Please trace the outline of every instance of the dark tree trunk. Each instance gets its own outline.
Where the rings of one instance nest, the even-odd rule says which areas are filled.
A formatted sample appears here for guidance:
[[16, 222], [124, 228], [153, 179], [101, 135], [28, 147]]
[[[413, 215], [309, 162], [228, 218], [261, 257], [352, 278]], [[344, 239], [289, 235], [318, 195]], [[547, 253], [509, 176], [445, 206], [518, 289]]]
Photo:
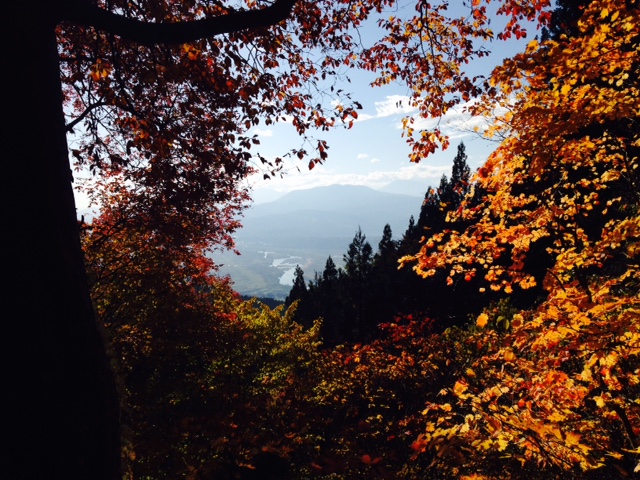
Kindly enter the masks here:
[[1, 479], [53, 479], [112, 480], [119, 477], [119, 438], [118, 403], [113, 379], [90, 302], [78, 232], [65, 133], [55, 32], [56, 21], [54, 1], [12, 2], [3, 6], [3, 80], [2, 84], [4, 112], [1, 181], [2, 200], [3, 274], [2, 300], [3, 314], [2, 348], [4, 356], [2, 386], [5, 408], [4, 450]]
[[3, 324], [1, 349], [4, 355], [2, 382], [5, 420], [2, 425], [5, 442], [0, 479], [114, 480], [120, 476], [119, 404], [113, 377], [91, 305], [79, 239], [63, 112], [55, 28], [60, 21], [67, 20], [127, 37], [131, 40], [147, 44], [162, 42], [176, 43], [246, 28], [257, 28], [277, 23], [289, 15], [296, 0], [278, 0], [271, 7], [257, 11], [242, 12], [191, 23], [162, 24], [137, 22], [114, 15], [98, 8], [93, 0], [10, 0], [2, 6], [2, 104], [4, 116], [0, 187], [2, 193], [3, 283], [2, 290]]

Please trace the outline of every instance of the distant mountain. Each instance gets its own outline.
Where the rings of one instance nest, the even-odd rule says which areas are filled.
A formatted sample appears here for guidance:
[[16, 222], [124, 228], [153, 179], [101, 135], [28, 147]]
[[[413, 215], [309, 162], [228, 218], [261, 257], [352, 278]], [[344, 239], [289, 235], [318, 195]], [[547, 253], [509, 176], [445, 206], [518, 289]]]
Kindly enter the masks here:
[[216, 263], [222, 264], [221, 273], [230, 275], [238, 292], [246, 296], [270, 297], [284, 299], [289, 292], [295, 266], [299, 265], [304, 269], [306, 281], [312, 280], [315, 272], [321, 273], [330, 254], [339, 267], [342, 263], [342, 258], [359, 227], [376, 252], [385, 224], [390, 224], [395, 239], [399, 239], [405, 233], [411, 215], [417, 218], [423, 197], [382, 192], [364, 186], [334, 185], [303, 190], [293, 191], [274, 201], [255, 205], [247, 210], [242, 220], [243, 226], [236, 234], [237, 248], [241, 253], [240, 257], [229, 253], [213, 254]]
[[343, 185], [333, 185], [309, 189], [293, 191], [274, 201], [252, 206], [246, 213], [242, 221], [243, 227], [236, 236], [239, 241], [262, 239], [299, 245], [301, 241], [313, 241], [328, 238], [347, 238], [352, 239], [358, 227], [370, 238], [380, 237], [386, 223], [390, 224], [392, 231], [398, 234], [403, 233], [408, 224], [409, 216], [419, 214], [421, 198], [416, 196], [387, 193], [363, 186]]

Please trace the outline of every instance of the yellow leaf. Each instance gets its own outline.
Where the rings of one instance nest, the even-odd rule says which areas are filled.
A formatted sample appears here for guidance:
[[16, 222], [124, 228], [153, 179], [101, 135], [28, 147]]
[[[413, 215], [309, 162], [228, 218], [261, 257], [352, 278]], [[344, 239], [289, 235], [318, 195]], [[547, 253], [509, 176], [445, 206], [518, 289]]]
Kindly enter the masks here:
[[510, 363], [512, 362], [516, 359], [516, 355], [513, 352], [512, 350], [508, 350], [503, 354], [503, 358], [506, 362]]
[[507, 448], [508, 444], [508, 441], [505, 439], [501, 437], [500, 437], [497, 442], [498, 444], [498, 451], [503, 451]]
[[454, 386], [453, 389], [454, 394], [458, 396], [462, 395], [468, 388], [468, 387], [465, 382], [457, 381]]
[[607, 17], [609, 13], [608, 9], [607, 8], [603, 8], [600, 14], [600, 17], [603, 19]]
[[480, 444], [480, 446], [483, 450], [487, 450], [490, 448], [491, 448], [493, 442], [489, 439], [486, 440]]
[[555, 422], [560, 422], [566, 419], [566, 416], [558, 412], [554, 412], [547, 417], [548, 420]]
[[487, 324], [489, 318], [487, 314], [485, 313], [483, 313], [479, 315], [477, 319], [476, 324], [479, 328], [484, 328]]

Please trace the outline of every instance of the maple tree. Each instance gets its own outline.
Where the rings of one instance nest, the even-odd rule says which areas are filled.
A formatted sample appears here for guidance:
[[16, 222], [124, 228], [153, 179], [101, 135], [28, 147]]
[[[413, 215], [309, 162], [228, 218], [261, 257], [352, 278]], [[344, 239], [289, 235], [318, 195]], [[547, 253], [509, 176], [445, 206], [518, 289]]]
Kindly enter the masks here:
[[306, 330], [292, 321], [294, 311], [271, 310], [264, 305], [241, 301], [233, 291], [229, 280], [212, 275], [212, 262], [205, 249], [175, 247], [170, 235], [162, 237], [151, 227], [130, 226], [117, 218], [126, 199], [118, 197], [113, 210], [105, 207], [102, 214], [82, 231], [91, 288], [99, 321], [108, 332], [118, 380], [123, 416], [123, 446], [124, 470], [127, 478], [160, 478], [173, 476], [195, 478], [233, 478], [266, 468], [277, 461], [285, 470], [281, 440], [290, 427], [283, 412], [287, 407], [284, 392], [295, 389], [294, 377], [304, 375], [317, 356], [319, 325]]
[[[468, 202], [454, 215], [471, 223], [464, 231], [448, 230], [426, 239], [419, 254], [405, 258], [420, 275], [430, 276], [444, 269], [451, 284], [458, 276], [469, 276], [481, 291], [502, 291], [511, 297], [540, 283], [548, 295], [534, 310], [487, 310], [476, 319], [478, 331], [468, 341], [483, 352], [425, 413], [432, 421], [414, 446], [427, 462], [462, 478], [497, 478], [496, 461], [509, 470], [532, 463], [571, 478], [607, 478], [630, 475], [640, 469], [637, 449], [639, 421], [637, 405], [638, 365], [638, 230], [639, 176], [638, 90], [639, 14], [636, 2], [596, 1], [586, 7], [577, 24], [578, 34], [531, 43], [525, 52], [495, 69], [491, 82], [494, 87], [473, 110], [487, 113], [500, 103], [505, 112], [487, 134], [505, 134], [505, 139], [474, 178], [485, 194], [480, 205]], [[539, 244], [549, 267], [535, 271], [530, 260]], [[446, 459], [460, 451], [467, 451], [464, 466], [453, 465]]]
[[[363, 2], [247, 1], [245, 6], [214, 2], [144, 1], [40, 0], [25, 7], [17, 2], [6, 4], [6, 27], [1, 35], [7, 46], [4, 102], [12, 116], [8, 126], [2, 189], [7, 243], [12, 247], [6, 270], [10, 281], [5, 289], [7, 311], [17, 312], [3, 350], [14, 366], [9, 382], [12, 419], [11, 477], [48, 475], [63, 470], [68, 477], [112, 478], [117, 475], [118, 442], [117, 401], [113, 379], [93, 317], [78, 234], [66, 134], [74, 132], [73, 164], [101, 175], [93, 193], [135, 198], [127, 222], [152, 222], [157, 233], [186, 248], [193, 227], [213, 234], [207, 242], [227, 244], [236, 225], [230, 218], [242, 207], [241, 180], [251, 171], [250, 162], [264, 163], [270, 173], [277, 172], [280, 162], [252, 154], [256, 139], [246, 132], [262, 118], [266, 124], [288, 117], [302, 138], [302, 145], [289, 153], [309, 160], [310, 167], [327, 157], [327, 144], [306, 135], [310, 128], [323, 129], [353, 122], [357, 105], [334, 89], [332, 79], [340, 79], [344, 65], [381, 71], [377, 85], [401, 78], [415, 91], [412, 101], [424, 115], [437, 116], [482, 90], [459, 66], [486, 52], [472, 41], [491, 39], [485, 5], [475, 0], [470, 7], [471, 17], [445, 17], [447, 1], [432, 9], [428, 2], [417, 2], [415, 17], [383, 19], [379, 31], [389, 33], [371, 46], [363, 48], [353, 30], [394, 2], [382, 0]], [[505, 0], [498, 9], [510, 19], [501, 36], [523, 36], [520, 19], [544, 18], [547, 1]], [[407, 122], [407, 134], [417, 158], [448, 142], [441, 132], [415, 132]], [[312, 91], [332, 93], [338, 106], [325, 108]], [[20, 142], [26, 131], [36, 142]]]
[[[637, 77], [615, 69], [637, 69], [637, 12], [608, 1], [606, 16], [602, 4], [587, 8], [580, 24], [582, 36], [552, 40], [539, 49], [534, 46], [495, 72], [495, 90], [488, 90], [487, 109], [498, 96], [509, 109], [506, 139], [475, 179], [477, 196], [449, 215], [462, 217], [460, 232], [445, 230], [425, 240], [423, 251], [413, 257], [419, 273], [442, 269], [454, 280], [475, 270], [475, 287], [505, 296], [503, 300], [485, 309], [467, 329], [454, 328], [434, 335], [434, 322], [423, 318], [398, 318], [382, 327], [386, 335], [370, 344], [345, 345], [318, 352], [318, 324], [307, 332], [292, 321], [293, 313], [272, 312], [236, 302], [227, 287], [214, 281], [194, 235], [184, 242], [170, 229], [128, 222], [137, 200], [134, 192], [116, 190], [103, 214], [87, 231], [87, 250], [99, 312], [112, 329], [129, 366], [149, 368], [151, 383], [127, 372], [128, 386], [136, 389], [141, 425], [158, 412], [169, 412], [181, 420], [171, 425], [169, 446], [156, 443], [158, 436], [140, 434], [131, 446], [133, 470], [147, 474], [183, 471], [176, 459], [188, 459], [187, 472], [194, 478], [238, 474], [222, 458], [244, 461], [249, 469], [258, 468], [256, 451], [282, 457], [294, 475], [333, 478], [526, 478], [534, 468], [537, 478], [612, 478], [631, 475], [638, 467], [639, 397], [638, 210], [636, 103], [620, 109], [608, 106], [611, 85], [635, 94]], [[561, 66], [569, 69], [593, 99], [586, 105], [554, 85]], [[585, 58], [609, 57], [595, 63], [623, 81], [602, 82], [603, 73], [596, 70], [590, 78], [570, 55], [582, 53], [586, 44], [597, 49]], [[537, 306], [523, 311], [511, 301], [532, 282], [541, 282], [548, 294]], [[550, 263], [542, 276], [527, 260], [544, 258]], [[150, 352], [156, 349], [172, 360], [156, 365]], [[327, 262], [326, 281], [336, 276], [335, 265]], [[175, 334], [176, 323], [186, 324], [185, 338]], [[599, 35], [609, 25], [622, 30], [612, 35]], [[516, 70], [530, 76], [517, 87]], [[207, 340], [196, 346], [188, 340], [194, 334]], [[588, 112], [587, 105], [595, 115], [571, 115], [575, 108]], [[530, 246], [546, 239], [544, 253]], [[99, 276], [105, 269], [128, 274]], [[152, 385], [153, 400], [147, 399], [145, 387]], [[466, 235], [475, 242], [456, 243]], [[550, 109], [543, 116], [539, 105]]]
[[[3, 191], [3, 221], [7, 227], [5, 238], [12, 251], [5, 268], [10, 281], [4, 290], [6, 308], [17, 316], [4, 337], [3, 350], [11, 367], [7, 381], [9, 394], [7, 398], [12, 413], [9, 431], [12, 438], [8, 461], [4, 466], [10, 478], [37, 478], [62, 474], [70, 478], [116, 478], [119, 461], [118, 407], [112, 376], [93, 317], [80, 247], [66, 140], [67, 126], [63, 113], [60, 60], [66, 44], [78, 49], [84, 40], [91, 40], [87, 50], [76, 58], [78, 63], [63, 65], [63, 72], [77, 66], [74, 79], [79, 83], [88, 78], [101, 77], [104, 70], [84, 70], [81, 64], [89, 50], [96, 63], [106, 57], [106, 51], [90, 50], [97, 39], [90, 27], [108, 30], [124, 23], [125, 29], [117, 32], [121, 35], [143, 34], [145, 30], [127, 20], [113, 4], [111, 14], [92, 1], [48, 1], [29, 4], [27, 12], [17, 1], [6, 5], [7, 27], [3, 31], [4, 44], [18, 46], [8, 50], [3, 102], [12, 113], [4, 154]], [[268, 11], [251, 14], [251, 23], [244, 24], [242, 12], [225, 18], [225, 22], [213, 21], [209, 30], [199, 30], [196, 36], [215, 34], [221, 25], [224, 30], [277, 22], [289, 13], [292, 2], [278, 2], [286, 7], [271, 18]], [[57, 29], [64, 20], [83, 25], [86, 36], [72, 43], [69, 30]], [[74, 105], [89, 112], [97, 112], [97, 107], [116, 106], [108, 99], [100, 98], [97, 102]], [[159, 40], [165, 27], [151, 25], [150, 42]], [[37, 140], [28, 145], [20, 141], [26, 131]]]
[[[474, 225], [463, 233], [451, 230], [430, 238], [417, 258], [417, 272], [428, 276], [437, 268], [450, 266], [449, 283], [458, 275], [483, 275], [490, 288], [511, 292], [516, 285], [526, 290], [541, 281], [546, 271], [537, 279], [524, 269], [527, 254], [537, 242], [544, 240], [549, 254], [557, 256], [552, 272], [561, 283], [566, 282], [568, 273], [578, 267], [588, 273], [588, 267], [597, 267], [609, 254], [599, 250], [611, 248], [612, 236], [634, 233], [626, 226], [638, 197], [638, 183], [636, 167], [637, 135], [633, 126], [637, 109], [634, 81], [637, 34], [634, 28], [636, 9], [632, 6], [626, 16], [607, 2], [608, 9], [598, 11], [592, 4], [583, 17], [585, 34], [570, 40], [551, 41], [539, 50], [537, 41], [532, 42], [525, 53], [519, 55], [495, 71], [491, 82], [497, 86], [486, 95], [487, 103], [473, 107], [474, 112], [481, 113], [501, 102], [507, 112], [486, 134], [493, 135], [496, 128], [511, 129], [515, 132], [495, 151], [476, 177], [479, 187], [487, 191], [483, 205], [461, 210], [458, 216]], [[501, 257], [510, 259], [505, 265], [496, 264]], [[438, 242], [445, 245], [432, 253]], [[574, 264], [578, 256], [585, 264]], [[596, 28], [595, 32], [586, 32], [586, 28]], [[589, 23], [599, 23], [599, 27], [591, 27]]]

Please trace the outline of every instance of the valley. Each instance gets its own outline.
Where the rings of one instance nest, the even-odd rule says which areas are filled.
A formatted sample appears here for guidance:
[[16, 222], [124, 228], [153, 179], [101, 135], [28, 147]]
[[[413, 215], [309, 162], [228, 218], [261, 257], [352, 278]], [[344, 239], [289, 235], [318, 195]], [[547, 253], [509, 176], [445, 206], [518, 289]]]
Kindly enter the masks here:
[[349, 185], [333, 185], [291, 192], [276, 201], [255, 205], [248, 209], [242, 221], [244, 226], [236, 233], [236, 246], [241, 255], [228, 252], [211, 254], [220, 268], [220, 274], [230, 276], [237, 292], [245, 296], [266, 297], [284, 300], [290, 290], [296, 265], [301, 265], [306, 282], [313, 279], [315, 272], [322, 273], [327, 259], [330, 255], [339, 268], [342, 264], [342, 258], [359, 227], [376, 252], [385, 224], [390, 224], [395, 239], [401, 238], [407, 227], [411, 216], [417, 216], [420, 210], [422, 197], [382, 192], [366, 187]]

